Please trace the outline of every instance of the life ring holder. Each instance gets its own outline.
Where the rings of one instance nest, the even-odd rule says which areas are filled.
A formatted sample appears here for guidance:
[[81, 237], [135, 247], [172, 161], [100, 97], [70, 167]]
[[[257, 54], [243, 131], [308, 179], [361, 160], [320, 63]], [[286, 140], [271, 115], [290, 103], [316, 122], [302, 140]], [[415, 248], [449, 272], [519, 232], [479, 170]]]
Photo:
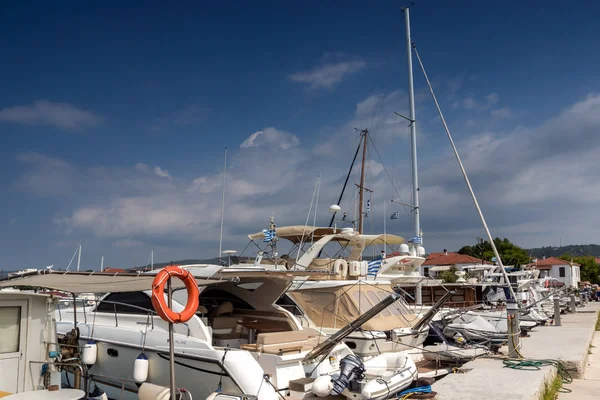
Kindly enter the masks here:
[[[154, 309], [161, 318], [167, 322], [178, 323], [189, 321], [195, 314], [198, 308], [199, 302], [199, 290], [194, 277], [189, 271], [184, 269], [179, 266], [172, 265], [166, 267], [159, 271], [152, 283], [152, 295], [151, 299]], [[179, 313], [175, 312], [169, 308], [166, 302], [164, 294], [164, 289], [167, 282], [170, 277], [176, 277], [184, 282], [188, 296], [187, 302], [184, 310]]]

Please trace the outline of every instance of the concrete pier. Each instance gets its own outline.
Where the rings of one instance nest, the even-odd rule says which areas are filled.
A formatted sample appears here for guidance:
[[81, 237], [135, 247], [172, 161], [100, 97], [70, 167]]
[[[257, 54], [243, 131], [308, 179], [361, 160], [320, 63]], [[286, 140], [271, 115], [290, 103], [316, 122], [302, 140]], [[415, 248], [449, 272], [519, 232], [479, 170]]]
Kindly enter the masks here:
[[[543, 367], [539, 370], [516, 370], [503, 367], [502, 359], [481, 358], [463, 365], [463, 369], [471, 371], [458, 374], [452, 374], [436, 382], [432, 388], [438, 393], [437, 400], [539, 400], [547, 383], [556, 376], [555, 367]], [[524, 357], [534, 359], [554, 359], [562, 361], [576, 379], [584, 379], [589, 351], [595, 350], [590, 345], [594, 337], [595, 326], [600, 308], [600, 303], [593, 302], [577, 310], [576, 314], [562, 315], [562, 326], [546, 326], [536, 327], [531, 333], [530, 337], [521, 338], [521, 353]], [[596, 370], [600, 376], [600, 362]], [[600, 356], [600, 343], [597, 351]], [[507, 354], [506, 346], [502, 351]], [[575, 396], [570, 398], [583, 398]]]

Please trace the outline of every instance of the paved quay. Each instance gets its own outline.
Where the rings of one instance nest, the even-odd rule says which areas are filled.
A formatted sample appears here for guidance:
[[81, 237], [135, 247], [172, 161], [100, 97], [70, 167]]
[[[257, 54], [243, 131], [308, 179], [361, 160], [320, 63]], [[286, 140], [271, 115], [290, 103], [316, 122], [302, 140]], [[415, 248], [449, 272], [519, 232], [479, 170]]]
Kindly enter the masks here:
[[[591, 366], [587, 368], [589, 351], [597, 349], [590, 346], [594, 337], [595, 326], [600, 308], [600, 304], [595, 302], [578, 309], [576, 314], [562, 314], [562, 326], [543, 326], [535, 328], [527, 338], [521, 338], [521, 352], [524, 357], [534, 359], [555, 359], [563, 362], [576, 380], [573, 384], [565, 386], [573, 391], [572, 397], [559, 397], [559, 399], [585, 399], [585, 397], [577, 396], [575, 391], [578, 385], [600, 384], [600, 342], [596, 341], [598, 356], [595, 369]], [[546, 384], [556, 376], [556, 368], [549, 366], [536, 370], [517, 370], [504, 367], [501, 359], [481, 358], [465, 364], [462, 368], [471, 370], [463, 374], [452, 374], [434, 383], [432, 389], [438, 393], [436, 400], [540, 400]], [[597, 382], [585, 382], [590, 371], [595, 371]], [[595, 391], [597, 399], [600, 392]], [[501, 350], [506, 354], [506, 347]]]
[[592, 343], [592, 347], [590, 348], [591, 354], [588, 355], [587, 365], [583, 379], [575, 379], [572, 384], [564, 386], [571, 391], [567, 393], [560, 393], [558, 397], [559, 400], [572, 400], [576, 399], [580, 400], [597, 399], [600, 397], [600, 332], [597, 331]]

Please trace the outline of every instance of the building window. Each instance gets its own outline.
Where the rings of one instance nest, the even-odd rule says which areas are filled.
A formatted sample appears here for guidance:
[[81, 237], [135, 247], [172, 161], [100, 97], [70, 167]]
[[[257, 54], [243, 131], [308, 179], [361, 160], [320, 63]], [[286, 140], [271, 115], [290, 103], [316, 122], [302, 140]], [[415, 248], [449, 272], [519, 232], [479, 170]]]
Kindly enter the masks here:
[[564, 278], [565, 276], [565, 267], [559, 267], [559, 277]]
[[424, 271], [423, 269], [424, 273], [423, 271], [424, 276], [428, 277], [429, 275], [429, 267], [424, 267]]

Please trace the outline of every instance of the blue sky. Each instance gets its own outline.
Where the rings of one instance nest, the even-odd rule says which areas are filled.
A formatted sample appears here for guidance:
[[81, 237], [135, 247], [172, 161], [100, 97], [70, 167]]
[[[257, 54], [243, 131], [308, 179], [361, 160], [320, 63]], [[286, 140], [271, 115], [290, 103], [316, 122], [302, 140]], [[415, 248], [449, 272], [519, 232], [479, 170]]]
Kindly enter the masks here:
[[[381, 160], [392, 177], [403, 201], [410, 201], [409, 143], [407, 126], [392, 114], [407, 111], [404, 24], [399, 2], [298, 2], [234, 2], [215, 4], [147, 2], [142, 7], [111, 2], [64, 2], [57, 4], [33, 1], [0, 4], [0, 82], [0, 243], [0, 269], [65, 265], [79, 242], [84, 244], [84, 265], [96, 269], [103, 254], [111, 266], [143, 265], [154, 248], [157, 260], [216, 256], [218, 242], [223, 149], [229, 147], [225, 247], [243, 249], [245, 234], [263, 229], [272, 214], [281, 225], [304, 223], [318, 173], [322, 176], [317, 220], [326, 225], [329, 216], [323, 204], [333, 204], [358, 139], [353, 128], [369, 128], [382, 159], [370, 151], [369, 184], [375, 189], [373, 213], [367, 227], [373, 232], [382, 230], [383, 205], [393, 194]], [[507, 236], [522, 246], [598, 242], [598, 229], [592, 217], [600, 188], [595, 181], [600, 103], [597, 69], [600, 37], [595, 19], [600, 9], [595, 3], [522, 2], [515, 6], [506, 3], [422, 1], [411, 8], [412, 32], [495, 236]], [[421, 188], [422, 223], [428, 250], [452, 249], [473, 242], [482, 232], [419, 70], [415, 69]], [[411, 236], [411, 221], [408, 211], [400, 209], [402, 218], [387, 225], [396, 234]], [[386, 203], [386, 215], [397, 209]], [[341, 205], [350, 211], [352, 198]]]

